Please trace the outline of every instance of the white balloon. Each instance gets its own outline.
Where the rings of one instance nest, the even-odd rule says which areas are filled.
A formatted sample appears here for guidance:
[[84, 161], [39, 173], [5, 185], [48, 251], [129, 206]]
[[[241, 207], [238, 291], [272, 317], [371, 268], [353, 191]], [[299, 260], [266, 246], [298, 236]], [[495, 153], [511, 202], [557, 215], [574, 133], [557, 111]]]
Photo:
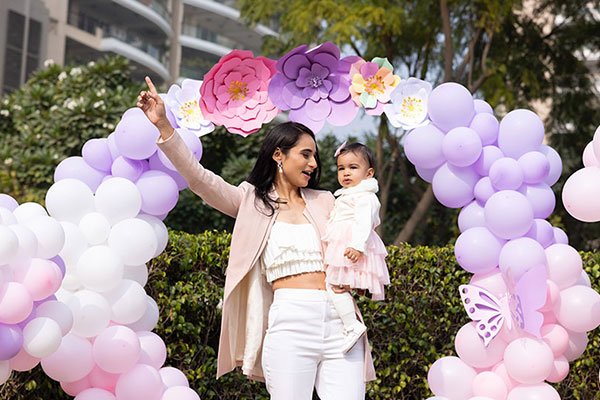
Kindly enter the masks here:
[[132, 280], [140, 284], [142, 287], [146, 285], [148, 278], [148, 270], [145, 264], [139, 265], [126, 265], [124, 269], [124, 273], [123, 278]]
[[81, 255], [86, 250], [88, 246], [83, 233], [78, 226], [70, 222], [63, 221], [61, 222], [65, 235], [65, 243], [59, 254], [65, 263], [67, 271], [74, 270]]
[[0, 360], [0, 385], [4, 384], [10, 377], [12, 371], [10, 367], [9, 362], [8, 360], [4, 361], [5, 360]]
[[124, 219], [135, 217], [140, 212], [142, 200], [139, 191], [134, 183], [124, 178], [117, 177], [113, 177], [102, 182], [96, 191], [95, 198], [95, 204], [96, 210], [104, 215], [112, 225]]
[[100, 292], [104, 292], [112, 289], [118, 286], [122, 279], [124, 268], [121, 258], [114, 250], [107, 246], [93, 246], [84, 251], [77, 264], [76, 273], [83, 285], [87, 288]]
[[185, 386], [189, 387], [189, 383], [184, 373], [176, 368], [172, 367], [164, 367], [159, 370], [159, 372], [161, 379], [167, 388], [177, 386]]
[[17, 235], [9, 228], [0, 224], [0, 265], [10, 263], [17, 254], [19, 249], [19, 241]]
[[47, 317], [36, 317], [27, 324], [23, 330], [23, 347], [27, 353], [34, 357], [41, 358], [47, 357], [56, 351], [60, 345], [63, 335], [60, 327], [57, 322]]
[[145, 313], [147, 306], [146, 293], [142, 286], [138, 283], [130, 280], [124, 279], [118, 287], [106, 293], [106, 297], [111, 307], [111, 320], [120, 324], [128, 324], [139, 320]]
[[150, 224], [138, 218], [129, 218], [121, 221], [114, 225], [109, 235], [108, 241], [108, 245], [120, 255], [125, 264], [130, 265], [136, 265], [148, 262], [155, 254], [157, 247], [157, 239], [154, 230]]
[[90, 188], [84, 183], [76, 179], [62, 179], [51, 186], [46, 194], [45, 201], [46, 206], [50, 215], [60, 221], [68, 221], [77, 224], [84, 215], [94, 210], [94, 197]]
[[153, 228], [155, 232], [157, 239], [157, 248], [153, 257], [154, 258], [156, 257], [164, 251], [167, 245], [168, 241], [168, 232], [167, 228], [163, 222], [158, 218], [154, 216], [146, 214], [141, 214], [136, 217], [149, 223]]
[[64, 276], [61, 284], [61, 288], [73, 292], [83, 288], [83, 286], [79, 278], [78, 277], [75, 273], [76, 272], [67, 271]]
[[46, 301], [38, 305], [36, 309], [36, 317], [47, 317], [52, 319], [59, 325], [62, 335], [65, 336], [72, 329], [73, 323], [73, 315], [71, 310], [64, 302], [51, 300], [52, 301]]
[[13, 211], [13, 213], [18, 223], [25, 224], [41, 216], [48, 216], [48, 214], [44, 207], [37, 203], [32, 202], [28, 202], [20, 205]]
[[38, 246], [37, 238], [34, 233], [30, 229], [23, 225], [14, 224], [9, 226], [9, 227], [17, 237], [19, 242], [19, 247], [17, 253], [14, 258], [15, 262], [23, 261], [33, 257], [37, 254]]
[[38, 251], [36, 257], [49, 259], [57, 255], [63, 248], [65, 241], [65, 235], [64, 230], [60, 223], [54, 218], [47, 216], [40, 216], [29, 221], [26, 226], [34, 232], [38, 242]]
[[111, 228], [111, 226], [107, 218], [102, 214], [98, 212], [90, 212], [82, 217], [79, 223], [79, 227], [83, 233], [87, 241], [91, 245], [97, 245], [105, 243], [108, 238]]
[[107, 327], [110, 321], [110, 317], [111, 313], [109, 304], [105, 297], [91, 290], [81, 290], [73, 294], [67, 301], [67, 304], [72, 311], [74, 320], [72, 332], [83, 337], [93, 337], [98, 335], [101, 331]]
[[5, 225], [17, 224], [17, 221], [13, 213], [13, 212], [6, 208], [2, 207], [0, 207], [0, 224]]
[[144, 331], [152, 331], [156, 326], [158, 322], [159, 318], [159, 309], [157, 304], [155, 300], [151, 297], [147, 295], [146, 298], [146, 309], [144, 313], [140, 319], [134, 322], [126, 325], [131, 329], [137, 332]]
[[[64, 285], [64, 279], [63, 281], [63, 286], [56, 291], [55, 296], [59, 302], [61, 302], [65, 304], [67, 304], [69, 299], [74, 295], [74, 291], [65, 288]], [[71, 314], [72, 316], [72, 311]]]

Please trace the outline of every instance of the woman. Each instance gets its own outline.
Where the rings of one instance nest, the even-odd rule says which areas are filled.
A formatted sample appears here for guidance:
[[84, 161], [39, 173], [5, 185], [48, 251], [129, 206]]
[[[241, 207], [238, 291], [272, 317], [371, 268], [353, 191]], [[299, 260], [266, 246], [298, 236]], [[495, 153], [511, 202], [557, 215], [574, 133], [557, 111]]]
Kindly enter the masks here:
[[374, 368], [366, 339], [344, 355], [341, 350], [344, 339], [342, 322], [327, 299], [322, 255], [321, 240], [334, 199], [330, 192], [315, 190], [320, 174], [320, 164], [314, 134], [305, 126], [295, 123], [279, 124], [267, 134], [261, 147], [257, 161], [247, 181], [235, 187], [201, 166], [196, 160], [167, 120], [164, 105], [150, 79], [146, 78], [149, 90], [140, 93], [137, 104], [160, 132], [159, 146], [187, 181], [191, 190], [211, 206], [236, 219], [232, 236], [230, 256], [226, 273], [218, 359], [217, 378], [239, 366], [248, 377], [265, 381], [272, 400], [310, 400], [314, 387], [322, 400], [347, 399], [364, 399], [366, 382], [375, 378]]

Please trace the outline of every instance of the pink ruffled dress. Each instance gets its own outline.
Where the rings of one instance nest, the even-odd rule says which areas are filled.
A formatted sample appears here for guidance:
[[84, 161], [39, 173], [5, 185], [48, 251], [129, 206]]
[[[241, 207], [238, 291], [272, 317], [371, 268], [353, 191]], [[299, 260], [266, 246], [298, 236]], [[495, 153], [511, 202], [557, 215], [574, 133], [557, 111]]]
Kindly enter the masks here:
[[[376, 195], [378, 188], [377, 180], [373, 178], [367, 178], [354, 187], [340, 189], [335, 192], [336, 200], [328, 222], [326, 234], [323, 239], [326, 244], [324, 259], [326, 270], [327, 282], [332, 285], [348, 285], [353, 288], [360, 289], [367, 289], [371, 294], [373, 300], [384, 300], [384, 285], [390, 283], [388, 270], [385, 261], [387, 254], [384, 244], [374, 230], [380, 223], [379, 214], [380, 204]], [[344, 251], [348, 246], [364, 253], [358, 262], [354, 263], [344, 256]]]

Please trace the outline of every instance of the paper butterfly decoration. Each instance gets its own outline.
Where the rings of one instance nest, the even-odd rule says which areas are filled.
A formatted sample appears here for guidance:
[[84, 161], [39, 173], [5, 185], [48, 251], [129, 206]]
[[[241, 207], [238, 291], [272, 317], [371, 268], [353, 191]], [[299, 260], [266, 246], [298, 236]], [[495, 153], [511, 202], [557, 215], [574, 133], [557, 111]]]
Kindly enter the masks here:
[[499, 332], [506, 322], [508, 329], [513, 329], [513, 322], [518, 328], [540, 338], [540, 329], [543, 323], [543, 315], [538, 310], [546, 303], [547, 283], [547, 273], [545, 264], [530, 268], [515, 284], [512, 279], [508, 279], [508, 292], [499, 299], [492, 293], [476, 285], [459, 285], [461, 299], [469, 317], [475, 322], [478, 335], [482, 338], [486, 347]]

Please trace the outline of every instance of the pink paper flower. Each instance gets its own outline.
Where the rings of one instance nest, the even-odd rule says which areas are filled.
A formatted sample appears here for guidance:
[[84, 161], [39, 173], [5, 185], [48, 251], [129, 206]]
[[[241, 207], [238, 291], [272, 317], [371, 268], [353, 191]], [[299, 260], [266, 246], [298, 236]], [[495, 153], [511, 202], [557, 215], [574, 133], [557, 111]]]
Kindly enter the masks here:
[[364, 107], [367, 114], [374, 115], [381, 115], [384, 110], [384, 105], [390, 101], [390, 94], [400, 82], [400, 77], [393, 74], [393, 67], [386, 58], [375, 57], [372, 62], [368, 62], [361, 60], [353, 64], [350, 71], [350, 75], [352, 79], [352, 83], [350, 90], [352, 98], [357, 105]]
[[200, 107], [205, 117], [217, 125], [223, 125], [231, 132], [246, 136], [259, 130], [263, 123], [268, 123], [277, 115], [278, 109], [270, 100], [268, 94], [268, 85], [275, 72], [275, 61], [262, 57], [254, 58], [253, 53], [249, 51], [239, 50], [234, 50], [222, 57], [219, 61], [204, 77], [204, 82], [200, 89]]
[[340, 50], [335, 44], [328, 42], [309, 50], [306, 45], [299, 46], [282, 57], [277, 63], [277, 72], [269, 86], [269, 95], [275, 105], [282, 110], [289, 110], [289, 120], [304, 124], [316, 133], [323, 127], [326, 121], [335, 126], [344, 126], [351, 122], [357, 114], [358, 108], [351, 99], [349, 91], [350, 81], [349, 71], [351, 64], [359, 60], [359, 57], [353, 56], [340, 59]]

